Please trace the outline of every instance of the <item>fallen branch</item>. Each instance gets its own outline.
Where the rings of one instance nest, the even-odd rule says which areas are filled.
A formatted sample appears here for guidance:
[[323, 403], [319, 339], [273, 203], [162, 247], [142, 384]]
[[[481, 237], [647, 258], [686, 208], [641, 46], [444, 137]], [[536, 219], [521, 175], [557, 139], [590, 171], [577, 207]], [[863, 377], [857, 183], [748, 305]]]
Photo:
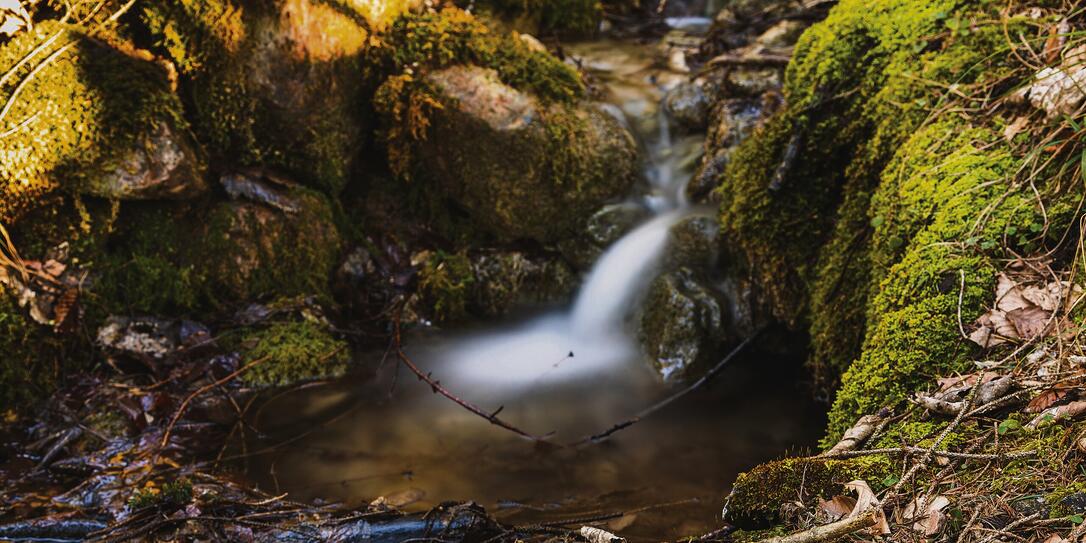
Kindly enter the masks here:
[[538, 442], [545, 442], [550, 435], [538, 436], [527, 432], [501, 419], [497, 415], [503, 410], [502, 406], [492, 412], [487, 412], [475, 405], [454, 395], [429, 374], [422, 371], [402, 349], [401, 332], [401, 316], [397, 315], [394, 321], [394, 331], [393, 346], [399, 360], [422, 381], [426, 382], [434, 393], [442, 395], [468, 411], [482, 418], [491, 424], [505, 429], [525, 438]]
[[879, 426], [885, 417], [876, 414], [862, 416], [853, 427], [846, 431], [840, 441], [831, 448], [818, 456], [827, 457], [853, 450], [869, 438]]
[[197, 397], [213, 389], [223, 385], [229, 382], [250, 369], [268, 360], [270, 357], [267, 356], [253, 361], [243, 366], [225, 377], [198, 389], [185, 398], [165, 429], [160, 443], [163, 448], [167, 445], [173, 428], [187, 409], [188, 405]]
[[708, 60], [707, 65], [712, 66], [724, 65], [735, 66], [752, 66], [775, 65], [780, 66], [787, 65], [791, 59], [791, 55], [770, 53], [766, 53], [751, 55], [737, 55], [729, 53], [725, 53]]
[[757, 541], [757, 543], [817, 543], [834, 540], [870, 527], [876, 525], [876, 513], [874, 509], [870, 509], [854, 517], [819, 526], [786, 536], [777, 536]]
[[675, 401], [700, 388], [709, 382], [719, 374], [721, 370], [759, 334], [760, 330], [747, 337], [701, 378], [690, 386], [643, 410], [634, 416], [630, 418], [615, 424], [606, 430], [586, 437], [570, 445], [576, 447], [591, 443], [597, 443], [608, 438], [612, 435], [639, 422], [645, 418], [666, 407]]
[[[821, 458], [848, 458], [879, 454], [927, 454], [930, 449], [923, 447], [907, 446], [905, 447], [884, 448], [861, 450], [850, 450], [835, 452], [828, 452], [818, 456]], [[968, 453], [945, 451], [933, 451], [932, 456], [953, 459], [978, 460], [1009, 460], [1025, 458], [1036, 456], [1037, 452], [1032, 450], [1007, 453], [996, 453], [992, 454], [978, 453]]]

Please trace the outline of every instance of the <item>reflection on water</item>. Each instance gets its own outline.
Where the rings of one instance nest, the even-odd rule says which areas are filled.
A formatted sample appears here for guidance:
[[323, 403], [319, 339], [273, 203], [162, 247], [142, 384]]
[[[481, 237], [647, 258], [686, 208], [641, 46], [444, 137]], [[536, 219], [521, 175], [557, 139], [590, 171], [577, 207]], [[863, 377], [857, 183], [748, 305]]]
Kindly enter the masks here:
[[[723, 497], [737, 473], [797, 445], [813, 444], [824, 425], [820, 411], [794, 383], [800, 380], [798, 365], [751, 355], [726, 370], [710, 388], [687, 397], [600, 444], [577, 448], [539, 446], [491, 425], [430, 390], [389, 361], [376, 379], [345, 381], [326, 388], [300, 392], [276, 399], [253, 424], [266, 435], [249, 444], [252, 451], [308, 431], [306, 437], [253, 460], [247, 471], [269, 492], [289, 492], [293, 499], [327, 499], [358, 506], [382, 495], [397, 503], [411, 502], [407, 509], [424, 510], [446, 500], [475, 500], [506, 522], [524, 523], [635, 509], [670, 502], [686, 503], [640, 512], [622, 534], [634, 540], [660, 540], [708, 532], [718, 527]], [[553, 432], [551, 443], [568, 443], [601, 431], [675, 391], [659, 382], [642, 360], [628, 360], [618, 372], [575, 372], [572, 380], [552, 378], [575, 366], [578, 357], [559, 357], [538, 372], [534, 386], [508, 390], [499, 382], [467, 392], [459, 388], [440, 355], [446, 342], [412, 337], [412, 344], [428, 346], [410, 354], [451, 389], [488, 410], [503, 406], [502, 418], [534, 434]], [[506, 361], [511, 372], [518, 361]]]

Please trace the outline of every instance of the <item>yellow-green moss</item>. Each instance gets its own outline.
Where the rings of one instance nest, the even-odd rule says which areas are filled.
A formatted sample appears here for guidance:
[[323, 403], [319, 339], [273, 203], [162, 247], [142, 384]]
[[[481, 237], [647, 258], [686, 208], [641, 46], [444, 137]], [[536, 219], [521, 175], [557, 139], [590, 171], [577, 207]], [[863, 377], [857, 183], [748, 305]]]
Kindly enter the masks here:
[[813, 458], [790, 458], [766, 463], [738, 476], [726, 503], [725, 520], [745, 529], [765, 527], [779, 520], [778, 513], [782, 504], [799, 501], [809, 505], [814, 505], [815, 500], [825, 499], [844, 492], [843, 484], [855, 480], [865, 480], [873, 489], [878, 489], [882, 481], [895, 472], [895, 467], [889, 458], [879, 455], [843, 460], [829, 460]]
[[155, 486], [146, 486], [133, 492], [128, 501], [129, 508], [135, 510], [150, 507], [181, 507], [191, 502], [193, 498], [193, 484], [185, 478], [180, 480], [166, 482], [160, 488]]
[[301, 321], [274, 323], [266, 328], [239, 331], [236, 336], [228, 338], [226, 343], [243, 352], [243, 363], [258, 363], [239, 377], [243, 382], [255, 386], [282, 386], [313, 379], [340, 376], [347, 370], [350, 360], [350, 353], [346, 342], [331, 335], [322, 325], [306, 320]]
[[95, 180], [116, 169], [123, 157], [154, 134], [160, 123], [166, 123], [177, 134], [187, 131], [180, 101], [170, 90], [165, 72], [156, 65], [117, 50], [101, 39], [89, 36], [81, 29], [51, 21], [45, 21], [0, 47], [0, 72], [6, 72], [40, 45], [42, 50], [0, 86], [0, 104], [10, 101], [12, 105], [0, 122], [0, 222], [9, 224], [37, 205], [43, 195], [61, 188], [76, 193], [87, 180]]

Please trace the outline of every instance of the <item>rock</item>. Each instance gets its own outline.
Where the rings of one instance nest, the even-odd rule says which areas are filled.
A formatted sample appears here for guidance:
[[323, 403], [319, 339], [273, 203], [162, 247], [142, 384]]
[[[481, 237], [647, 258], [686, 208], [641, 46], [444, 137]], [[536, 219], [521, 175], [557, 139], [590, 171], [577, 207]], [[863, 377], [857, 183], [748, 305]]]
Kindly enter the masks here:
[[99, 345], [112, 351], [158, 358], [163, 358], [174, 353], [179, 347], [192, 347], [208, 341], [212, 338], [210, 330], [202, 324], [186, 320], [165, 319], [154, 317], [142, 317], [136, 318], [111, 315], [97, 331], [96, 338]]
[[593, 214], [588, 220], [583, 235], [564, 240], [559, 246], [564, 256], [579, 270], [587, 270], [595, 263], [603, 251], [650, 216], [649, 210], [637, 203], [626, 202], [606, 205]]
[[669, 242], [664, 265], [666, 269], [676, 269], [685, 267], [698, 271], [715, 269], [720, 247], [719, 226], [715, 217], [699, 215], [683, 218], [672, 226], [669, 231]]
[[142, 143], [134, 146], [120, 160], [120, 164], [111, 172], [88, 180], [81, 189], [82, 193], [107, 199], [120, 200], [187, 199], [204, 194], [208, 189], [194, 144], [187, 135], [177, 133], [163, 120], [152, 133], [147, 135]]
[[710, 125], [708, 132], [707, 143], [708, 147], [717, 150], [734, 148], [747, 137], [760, 120], [772, 112], [761, 100], [736, 98], [719, 101], [712, 109]]
[[91, 38], [80, 30], [52, 21], [44, 21], [0, 46], [0, 73], [11, 70], [32, 51], [38, 50], [36, 59], [52, 58], [51, 63], [28, 62], [11, 72], [14, 81], [26, 81], [25, 85], [8, 85], [0, 90], [0, 102], [11, 103], [0, 121], [0, 222], [10, 226], [32, 209], [52, 201], [44, 196], [62, 189], [71, 194], [82, 192], [113, 198], [174, 198], [194, 196], [206, 188], [198, 176], [204, 165], [189, 138], [182, 103], [172, 90], [165, 71], [154, 63], [111, 47], [109, 35]]
[[333, 336], [323, 324], [303, 319], [298, 321], [275, 322], [263, 327], [244, 329], [223, 341], [243, 353], [243, 363], [248, 364], [258, 360], [264, 360], [238, 378], [243, 382], [254, 387], [277, 387], [288, 386], [317, 379], [337, 378], [346, 372], [351, 360], [351, 353], [346, 341]]
[[209, 214], [194, 260], [201, 265], [208, 275], [208, 286], [218, 296], [232, 301], [249, 300], [266, 293], [285, 296], [326, 292], [340, 249], [340, 237], [333, 221], [331, 207], [326, 198], [319, 194], [299, 187], [279, 194], [292, 203], [290, 214], [272, 206], [246, 200], [227, 201], [216, 204]]
[[548, 243], [574, 234], [590, 213], [605, 202], [626, 193], [637, 172], [637, 150], [632, 136], [618, 121], [594, 104], [582, 103], [574, 106], [555, 104], [544, 106], [534, 97], [501, 83], [495, 71], [472, 66], [455, 66], [427, 75], [428, 80], [440, 93], [445, 106], [433, 114], [428, 138], [412, 151], [419, 168], [443, 194], [465, 209], [477, 224], [499, 240], [532, 239]]
[[642, 309], [639, 324], [639, 338], [643, 348], [652, 361], [656, 370], [665, 381], [678, 382], [697, 376], [697, 371], [703, 371], [713, 360], [724, 340], [725, 318], [717, 295], [695, 278], [695, 274], [687, 267], [660, 275], [651, 285]]
[[739, 96], [756, 97], [766, 92], [779, 90], [782, 85], [782, 73], [780, 69], [771, 67], [759, 67], [739, 66], [729, 71], [725, 79], [728, 90]]
[[710, 100], [704, 89], [705, 82], [696, 80], [684, 82], [670, 91], [664, 98], [664, 107], [674, 121], [687, 130], [696, 131], [704, 130], [708, 123], [708, 113], [710, 105]]
[[769, 48], [786, 48], [794, 45], [807, 26], [802, 22], [794, 20], [783, 20], [772, 26], [756, 38], [755, 42], [759, 45]]
[[1076, 492], [1066, 496], [1059, 500], [1059, 506], [1066, 511], [1076, 514], [1086, 514], [1086, 493], [1082, 492]]
[[469, 290], [468, 310], [477, 316], [490, 317], [502, 315], [518, 305], [535, 305], [559, 301], [569, 297], [576, 286], [575, 277], [567, 265], [559, 259], [543, 257], [531, 257], [521, 252], [489, 252], [472, 257], [471, 264], [474, 280]]
[[363, 145], [368, 122], [363, 106], [363, 86], [357, 82], [362, 72], [362, 51], [370, 37], [369, 28], [379, 28], [407, 2], [398, 2], [381, 14], [370, 4], [335, 5], [316, 0], [284, 0], [254, 8], [239, 0], [217, 1], [179, 0], [151, 4], [140, 13], [149, 32], [189, 84], [193, 102], [193, 125], [210, 152], [225, 163], [237, 166], [265, 165], [288, 172], [307, 185], [332, 194], [344, 188], [358, 149]]
[[707, 155], [689, 182], [686, 187], [687, 198], [692, 202], [705, 203], [711, 196], [712, 192], [717, 186], [727, 164], [730, 156], [729, 150], [719, 150], [712, 155]]
[[221, 184], [229, 196], [234, 199], [244, 198], [254, 202], [262, 203], [285, 213], [291, 214], [298, 213], [301, 205], [283, 191], [264, 181], [264, 179], [276, 180], [280, 187], [289, 189], [293, 184], [279, 178], [263, 176], [258, 172], [250, 170], [242, 172], [223, 175], [220, 179]]

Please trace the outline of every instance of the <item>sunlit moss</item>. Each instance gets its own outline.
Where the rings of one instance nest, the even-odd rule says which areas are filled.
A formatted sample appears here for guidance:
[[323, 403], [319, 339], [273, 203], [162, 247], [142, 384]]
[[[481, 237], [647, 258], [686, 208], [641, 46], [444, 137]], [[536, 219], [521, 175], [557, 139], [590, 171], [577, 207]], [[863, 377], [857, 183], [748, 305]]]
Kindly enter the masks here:
[[347, 369], [350, 359], [350, 352], [346, 342], [333, 336], [320, 324], [306, 320], [274, 323], [265, 328], [241, 331], [227, 339], [227, 343], [243, 352], [243, 363], [254, 365], [238, 378], [245, 383], [256, 386], [282, 386], [308, 380], [342, 375]]

